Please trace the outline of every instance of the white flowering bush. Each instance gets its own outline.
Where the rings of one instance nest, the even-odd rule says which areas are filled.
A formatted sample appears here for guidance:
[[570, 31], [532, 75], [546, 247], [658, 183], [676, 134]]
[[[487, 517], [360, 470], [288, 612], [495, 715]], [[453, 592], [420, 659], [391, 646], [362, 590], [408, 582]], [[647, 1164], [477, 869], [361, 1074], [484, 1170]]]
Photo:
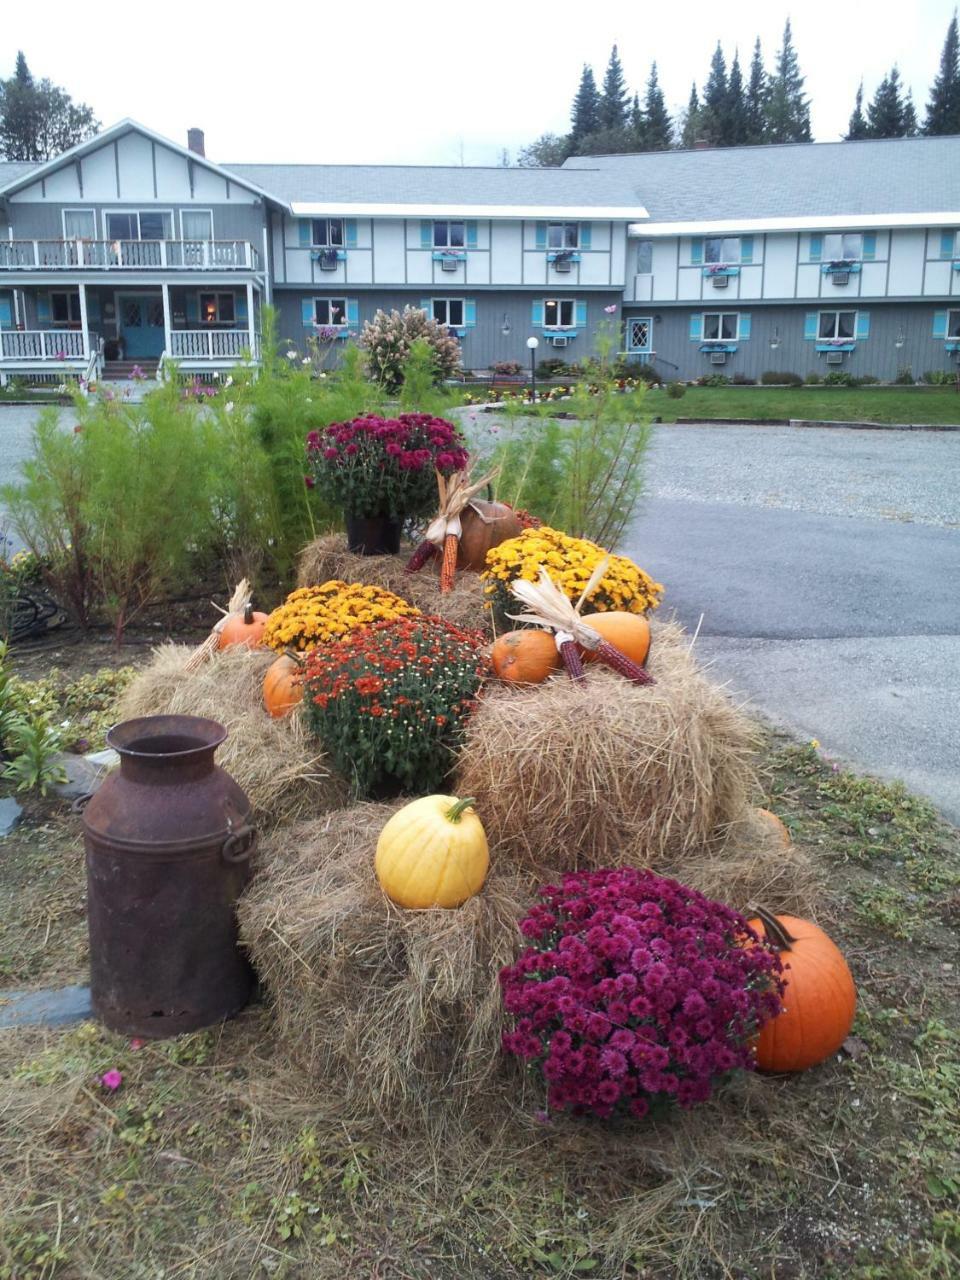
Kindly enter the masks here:
[[378, 310], [372, 321], [366, 321], [358, 343], [365, 354], [368, 374], [389, 392], [396, 392], [404, 382], [404, 368], [414, 343], [420, 341], [428, 345], [432, 354], [434, 381], [438, 384], [458, 371], [461, 365], [460, 345], [455, 336], [421, 309], [407, 306], [402, 312]]

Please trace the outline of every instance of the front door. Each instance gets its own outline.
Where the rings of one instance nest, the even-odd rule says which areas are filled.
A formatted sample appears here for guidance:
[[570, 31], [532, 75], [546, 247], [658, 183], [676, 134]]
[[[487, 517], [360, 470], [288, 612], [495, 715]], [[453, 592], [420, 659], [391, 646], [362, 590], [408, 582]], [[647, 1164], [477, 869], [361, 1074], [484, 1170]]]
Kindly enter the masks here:
[[123, 341], [124, 357], [128, 359], [147, 358], [157, 358], [163, 353], [165, 332], [162, 296], [123, 294], [118, 299], [120, 326], [120, 335]]
[[650, 356], [652, 349], [652, 317], [633, 317], [627, 319], [627, 350], [633, 354]]

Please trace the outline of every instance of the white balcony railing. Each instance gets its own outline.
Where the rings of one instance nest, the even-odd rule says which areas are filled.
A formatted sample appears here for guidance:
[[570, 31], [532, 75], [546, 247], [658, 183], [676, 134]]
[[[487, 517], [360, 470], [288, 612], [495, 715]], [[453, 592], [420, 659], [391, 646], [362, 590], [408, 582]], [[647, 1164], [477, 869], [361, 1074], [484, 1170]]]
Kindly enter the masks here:
[[0, 240], [0, 270], [32, 271], [93, 269], [98, 270], [259, 270], [260, 256], [250, 242], [233, 240]]
[[211, 361], [238, 360], [249, 350], [254, 359], [259, 359], [259, 334], [252, 335], [253, 350], [251, 352], [251, 334], [246, 330], [204, 329], [200, 330], [172, 330], [170, 336], [171, 344], [169, 354], [174, 360], [206, 360]]
[[0, 357], [4, 360], [64, 362], [85, 359], [83, 333], [75, 330], [0, 330]]

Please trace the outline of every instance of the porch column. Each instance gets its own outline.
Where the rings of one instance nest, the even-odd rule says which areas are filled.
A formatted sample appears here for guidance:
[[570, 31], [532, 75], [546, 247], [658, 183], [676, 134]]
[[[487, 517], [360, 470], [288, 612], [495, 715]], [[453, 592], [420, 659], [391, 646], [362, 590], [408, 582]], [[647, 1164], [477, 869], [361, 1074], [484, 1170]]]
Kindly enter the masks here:
[[248, 327], [249, 347], [252, 358], [256, 361], [258, 358], [258, 353], [255, 346], [254, 327], [255, 323], [254, 310], [254, 294], [252, 282], [247, 281], [246, 288]]
[[163, 314], [164, 320], [164, 351], [169, 358], [172, 354], [171, 345], [171, 336], [169, 286], [167, 283], [162, 283], [161, 287], [162, 291]]
[[85, 283], [79, 283], [79, 295], [83, 350], [83, 356], [84, 360], [89, 360], [90, 354], [90, 337], [88, 325], [88, 319], [86, 289]]

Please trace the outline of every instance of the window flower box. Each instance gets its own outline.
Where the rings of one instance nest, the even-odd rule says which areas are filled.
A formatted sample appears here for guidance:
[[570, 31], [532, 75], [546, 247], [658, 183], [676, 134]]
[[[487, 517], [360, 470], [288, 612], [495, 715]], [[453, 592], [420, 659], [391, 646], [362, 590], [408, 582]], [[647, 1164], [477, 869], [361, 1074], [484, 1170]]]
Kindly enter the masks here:
[[715, 353], [734, 354], [738, 349], [737, 344], [714, 340], [707, 340], [700, 345], [699, 349], [701, 353]]
[[547, 261], [555, 265], [563, 263], [579, 263], [581, 259], [580, 253], [573, 250], [554, 250], [547, 253]]
[[829, 352], [853, 352], [856, 348], [855, 340], [841, 339], [818, 340], [815, 348], [818, 353]]
[[709, 278], [718, 277], [723, 277], [728, 278], [740, 275], [740, 267], [738, 266], [720, 263], [712, 263], [703, 267], [702, 271], [702, 275]]
[[321, 270], [336, 270], [339, 263], [347, 261], [347, 255], [344, 250], [335, 248], [323, 248], [312, 251], [311, 259], [320, 265]]
[[826, 275], [846, 274], [846, 275], [859, 273], [861, 270], [861, 263], [857, 261], [840, 259], [828, 262], [822, 265], [822, 273]]
[[457, 265], [466, 262], [466, 251], [458, 249], [438, 249], [433, 252], [432, 257], [432, 261], [445, 262], [451, 262]]

